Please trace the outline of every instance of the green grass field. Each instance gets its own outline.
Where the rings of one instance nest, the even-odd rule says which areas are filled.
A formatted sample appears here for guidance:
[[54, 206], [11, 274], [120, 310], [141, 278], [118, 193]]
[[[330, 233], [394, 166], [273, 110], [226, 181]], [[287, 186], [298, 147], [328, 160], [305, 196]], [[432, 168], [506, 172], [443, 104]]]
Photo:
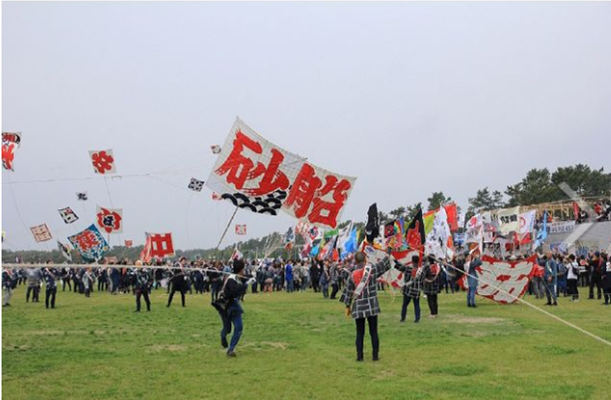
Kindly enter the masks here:
[[[611, 365], [611, 348], [522, 305], [502, 306], [480, 299], [477, 310], [465, 307], [465, 294], [440, 295], [440, 317], [434, 321], [429, 318], [425, 299], [421, 324], [399, 323], [401, 298], [381, 294], [382, 312], [380, 317], [381, 361], [371, 362], [369, 336], [366, 337], [366, 359], [364, 363], [355, 362], [355, 324], [343, 314], [343, 305], [313, 293], [297, 294], [247, 295], [244, 305], [245, 330], [235, 359], [228, 359], [219, 342], [220, 319], [209, 303], [209, 296], [187, 296], [187, 308], [165, 306], [167, 295], [162, 289], [152, 292], [153, 312], [134, 313], [134, 296], [93, 293], [92, 298], [59, 291], [57, 310], [46, 310], [43, 303], [26, 303], [24, 286], [15, 291], [10, 307], [2, 309], [2, 397], [7, 400], [38, 399], [252, 399], [464, 399], [610, 399], [609, 376]], [[606, 339], [611, 341], [611, 307], [602, 307], [597, 299], [573, 304], [561, 298], [561, 306], [551, 309], [554, 313]], [[542, 305], [544, 301], [527, 298]]]

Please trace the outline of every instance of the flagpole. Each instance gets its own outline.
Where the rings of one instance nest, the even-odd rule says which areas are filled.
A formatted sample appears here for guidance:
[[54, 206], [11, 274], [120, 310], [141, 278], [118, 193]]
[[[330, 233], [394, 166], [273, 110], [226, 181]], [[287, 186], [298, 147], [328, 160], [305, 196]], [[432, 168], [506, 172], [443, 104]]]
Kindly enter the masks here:
[[223, 240], [234, 218], [238, 210], [238, 207], [236, 207], [225, 229], [216, 247], [215, 251], [218, 251]]

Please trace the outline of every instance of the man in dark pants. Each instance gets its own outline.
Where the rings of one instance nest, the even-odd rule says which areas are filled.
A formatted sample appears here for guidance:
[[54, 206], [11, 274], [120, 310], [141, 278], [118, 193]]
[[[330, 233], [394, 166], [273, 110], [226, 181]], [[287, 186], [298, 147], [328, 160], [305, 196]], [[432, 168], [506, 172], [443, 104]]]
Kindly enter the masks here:
[[592, 258], [589, 263], [589, 272], [590, 276], [589, 289], [589, 295], [588, 299], [594, 299], [594, 287], [598, 288], [597, 289], [597, 298], [600, 300], [602, 296], [602, 268], [607, 267], [602, 265], [602, 260], [599, 252], [595, 252], [594, 256]]
[[[372, 343], [372, 349], [373, 361], [379, 361], [379, 340], [377, 328], [377, 317], [380, 312], [379, 301], [377, 295], [377, 279], [381, 277], [391, 266], [390, 258], [386, 256], [379, 262], [373, 265], [367, 263], [367, 256], [362, 252], [355, 253], [355, 260], [356, 266], [350, 277], [347, 285], [340, 299], [346, 306], [346, 315], [351, 315], [356, 324], [356, 339], [357, 361], [363, 361], [363, 351], [365, 328], [365, 323], [367, 320]], [[390, 255], [390, 246], [387, 251]]]
[[42, 278], [42, 271], [38, 268], [31, 268], [26, 271], [27, 281], [26, 302], [29, 302], [30, 294], [32, 294], [32, 302], [39, 302], [40, 285]]
[[436, 262], [435, 257], [429, 254], [428, 261], [424, 267], [423, 273], [424, 279], [423, 291], [427, 296], [427, 300], [432, 318], [436, 318], [438, 313], [438, 294], [440, 290], [439, 279], [441, 268]]
[[[58, 277], [59, 273], [55, 268], [46, 267], [43, 273], [43, 277], [45, 281], [46, 292], [45, 295], [45, 305], [47, 309], [51, 306], [51, 308], [55, 309], [55, 304], [57, 289], [57, 285], [56, 281]], [[53, 262], [47, 260], [47, 265], [49, 265]]]
[[415, 315], [414, 323], [418, 323], [421, 316], [421, 312], [419, 299], [422, 282], [422, 276], [420, 266], [420, 260], [418, 255], [413, 255], [411, 259], [411, 265], [407, 265], [399, 269], [403, 272], [404, 278], [404, 284], [402, 289], [403, 297], [403, 303], [401, 313], [401, 318], [400, 322], [405, 322], [407, 312], [407, 308], [410, 302], [413, 300]]
[[62, 291], [65, 291], [66, 284], [68, 285], [69, 291], [69, 292], [72, 291], [72, 286], [70, 282], [71, 278], [71, 269], [69, 268], [64, 267], [61, 272], [62, 287]]
[[176, 274], [172, 278], [170, 282], [171, 286], [171, 290], [170, 295], [168, 301], [167, 307], [170, 307], [175, 292], [180, 291], [181, 297], [182, 307], [185, 307], [185, 294], [187, 290], [187, 277], [183, 269], [186, 263], [186, 259], [184, 256], [179, 259], [179, 264], [178, 262], [175, 266], [182, 269], [176, 269]]
[[[235, 349], [241, 337], [243, 326], [242, 318], [243, 310], [239, 300], [246, 292], [249, 285], [255, 282], [255, 278], [252, 278], [245, 283], [238, 282], [238, 278], [244, 278], [245, 265], [242, 260], [233, 260], [233, 273], [229, 275], [222, 289], [222, 296], [225, 300], [225, 305], [226, 309], [219, 309], [214, 303], [213, 305], [219, 312], [223, 323], [223, 327], [220, 333], [221, 337], [221, 345], [227, 349], [227, 357], [236, 357]], [[233, 324], [233, 334], [229, 343], [227, 341], [227, 336], [232, 329]]]
[[146, 303], [147, 309], [150, 313], [151, 308], [150, 305], [151, 305], [149, 297], [149, 289], [150, 275], [148, 269], [143, 269], [142, 263], [139, 259], [135, 264], [136, 270], [136, 280], [134, 286], [136, 297], [136, 312], [140, 312], [141, 308], [141, 297], [143, 297]]

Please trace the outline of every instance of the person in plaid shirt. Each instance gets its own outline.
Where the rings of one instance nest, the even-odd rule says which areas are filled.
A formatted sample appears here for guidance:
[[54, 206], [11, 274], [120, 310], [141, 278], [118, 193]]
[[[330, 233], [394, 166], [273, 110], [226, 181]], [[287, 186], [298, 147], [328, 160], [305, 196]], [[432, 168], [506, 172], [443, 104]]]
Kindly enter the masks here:
[[390, 246], [387, 250], [387, 256], [374, 265], [368, 264], [365, 253], [359, 252], [355, 254], [355, 260], [356, 266], [349, 279], [346, 287], [340, 299], [346, 306], [346, 315], [351, 315], [355, 321], [357, 334], [356, 339], [357, 357], [357, 361], [363, 361], [363, 346], [365, 330], [365, 321], [367, 321], [371, 337], [373, 352], [373, 361], [379, 361], [379, 340], [377, 328], [377, 316], [381, 312], [376, 287], [377, 281], [384, 273], [390, 269], [391, 263], [389, 256], [391, 251]]

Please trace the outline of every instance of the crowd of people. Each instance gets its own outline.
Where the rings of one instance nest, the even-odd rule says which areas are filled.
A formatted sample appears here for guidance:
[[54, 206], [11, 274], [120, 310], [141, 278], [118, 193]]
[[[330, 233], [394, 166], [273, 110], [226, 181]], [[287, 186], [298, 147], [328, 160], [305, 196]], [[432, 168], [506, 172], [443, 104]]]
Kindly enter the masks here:
[[[150, 294], [150, 290], [165, 289], [168, 294], [167, 307], [171, 305], [175, 292], [180, 294], [182, 307], [186, 305], [185, 295], [210, 293], [211, 301], [218, 299], [225, 277], [232, 272], [231, 262], [198, 260], [188, 261], [184, 256], [176, 262], [132, 263], [128, 260], [87, 268], [74, 268], [67, 264], [60, 266], [47, 262], [51, 267], [28, 267], [4, 268], [2, 277], [5, 300], [2, 305], [11, 305], [6, 296], [12, 295], [12, 289], [25, 285], [25, 301], [38, 302], [41, 289], [44, 284], [51, 307], [58, 285], [64, 292], [68, 290], [89, 297], [96, 291], [113, 295], [128, 294]], [[568, 297], [575, 302], [580, 299], [579, 289], [585, 290], [589, 299], [605, 299], [605, 304], [610, 304], [611, 272], [609, 256], [605, 251], [578, 256], [555, 252], [540, 254], [528, 287], [527, 294], [539, 299], [547, 298], [549, 303], [553, 305], [559, 297]], [[245, 260], [245, 276], [254, 278], [249, 286], [251, 293], [269, 293], [283, 291], [288, 293], [310, 291], [321, 294], [324, 299], [337, 299], [340, 291], [346, 286], [348, 279], [356, 264], [353, 256], [340, 261], [304, 259], [284, 261], [280, 259]], [[476, 251], [471, 255], [455, 257], [451, 262], [437, 263], [435, 259], [426, 257], [418, 263], [427, 277], [425, 281], [412, 283], [426, 295], [435, 295], [440, 292], [451, 293], [466, 291], [468, 295], [467, 304], [473, 307], [477, 277], [476, 268], [482, 263]], [[409, 274], [417, 275], [412, 269], [413, 261], [409, 263], [408, 273], [404, 273], [405, 282], [409, 282]], [[385, 290], [389, 284], [377, 281], [378, 290]], [[525, 257], [519, 255], [506, 258], [518, 261]], [[397, 262], [396, 267], [403, 272], [407, 269]], [[412, 298], [419, 297], [411, 287]]]
[[[221, 341], [224, 347], [229, 348], [228, 355], [233, 355], [242, 330], [240, 302], [249, 290], [252, 294], [284, 291], [289, 294], [297, 292], [311, 291], [326, 299], [337, 299], [346, 304], [348, 314], [357, 320], [357, 359], [362, 360], [362, 343], [366, 320], [369, 324], [374, 348], [374, 359], [378, 359], [377, 348], [377, 315], [380, 311], [376, 292], [387, 290], [389, 285], [380, 278], [392, 265], [403, 274], [401, 289], [403, 300], [399, 321], [405, 322], [409, 305], [413, 303], [415, 324], [421, 320], [420, 296], [426, 297], [431, 319], [439, 314], [438, 293], [466, 292], [467, 307], [477, 307], [475, 300], [478, 277], [477, 269], [482, 263], [479, 253], [457, 256], [450, 262], [440, 262], [431, 256], [425, 257], [413, 256], [409, 263], [403, 264], [389, 257], [388, 261], [365, 277], [367, 269], [361, 252], [340, 261], [303, 259], [298, 261], [275, 259], [229, 261], [189, 261], [183, 256], [173, 264], [159, 261], [149, 264], [138, 261], [132, 265], [128, 260], [85, 268], [54, 264], [50, 261], [43, 267], [26, 265], [2, 269], [3, 307], [9, 306], [15, 288], [25, 286], [25, 302], [38, 302], [43, 285], [45, 289], [45, 308], [55, 309], [58, 286], [89, 298], [95, 291], [112, 295], [133, 294], [136, 300], [136, 313], [141, 311], [141, 299], [145, 300], [147, 312], [151, 310], [150, 293], [155, 290], [165, 290], [168, 296], [166, 307], [171, 307], [174, 296], [178, 291], [182, 307], [186, 306], [186, 294], [204, 295], [209, 292], [211, 303], [217, 307], [223, 301], [227, 301], [221, 315], [223, 322]], [[556, 306], [559, 298], [568, 297], [572, 301], [580, 301], [580, 289], [586, 292], [588, 299], [604, 300], [604, 305], [611, 305], [611, 261], [607, 252], [593, 252], [577, 257], [573, 254], [550, 252], [539, 255], [525, 295], [547, 300], [546, 305]], [[234, 324], [234, 335], [230, 345], [226, 338], [231, 329]], [[523, 256], [510, 256], [509, 260], [519, 261]], [[366, 286], [359, 286], [360, 279], [366, 279]]]

